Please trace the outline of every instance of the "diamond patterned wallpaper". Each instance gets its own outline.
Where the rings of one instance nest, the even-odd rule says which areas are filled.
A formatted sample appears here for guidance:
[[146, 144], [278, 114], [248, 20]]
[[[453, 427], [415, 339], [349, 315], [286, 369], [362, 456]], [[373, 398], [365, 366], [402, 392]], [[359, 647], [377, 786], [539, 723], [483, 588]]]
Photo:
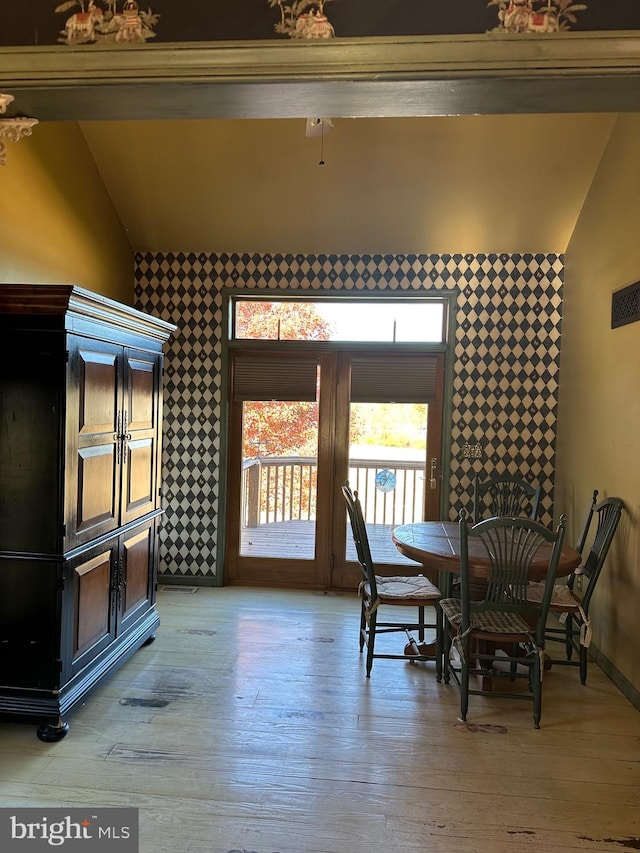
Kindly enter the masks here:
[[[136, 307], [179, 326], [168, 347], [165, 372], [164, 485], [165, 518], [161, 535], [160, 574], [166, 577], [200, 578], [202, 582], [217, 583], [216, 549], [218, 541], [220, 437], [222, 306], [223, 288], [362, 291], [391, 290], [421, 292], [458, 288], [452, 418], [444, 432], [450, 436], [451, 461], [449, 518], [455, 519], [462, 505], [472, 511], [472, 478], [482, 467], [513, 473], [523, 470], [542, 482], [541, 521], [552, 523], [563, 266], [560, 255], [340, 255], [145, 253], [136, 256], [135, 282]], [[482, 444], [483, 460], [461, 458], [464, 442]]]

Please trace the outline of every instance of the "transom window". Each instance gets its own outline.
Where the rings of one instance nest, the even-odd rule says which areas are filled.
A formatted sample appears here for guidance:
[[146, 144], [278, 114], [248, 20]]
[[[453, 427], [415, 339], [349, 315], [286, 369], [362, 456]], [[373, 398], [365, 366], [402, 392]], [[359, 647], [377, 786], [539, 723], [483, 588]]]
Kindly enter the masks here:
[[445, 299], [373, 299], [360, 298], [356, 301], [344, 299], [308, 299], [296, 301], [290, 299], [268, 300], [260, 298], [234, 297], [231, 301], [231, 321], [232, 339], [239, 340], [356, 342], [441, 343], [446, 340], [447, 311]]

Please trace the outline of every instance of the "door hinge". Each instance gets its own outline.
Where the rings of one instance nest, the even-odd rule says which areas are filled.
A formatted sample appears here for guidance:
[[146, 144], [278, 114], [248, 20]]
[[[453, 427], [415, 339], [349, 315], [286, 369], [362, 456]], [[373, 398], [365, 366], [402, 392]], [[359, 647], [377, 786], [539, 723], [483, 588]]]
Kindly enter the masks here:
[[66, 584], [66, 577], [67, 576], [63, 575], [62, 576], [58, 578], [57, 585], [57, 589], [60, 591], [64, 591]]
[[55, 665], [56, 669], [58, 672], [62, 672], [63, 666], [63, 662], [61, 658], [57, 658], [56, 660], [55, 658]]

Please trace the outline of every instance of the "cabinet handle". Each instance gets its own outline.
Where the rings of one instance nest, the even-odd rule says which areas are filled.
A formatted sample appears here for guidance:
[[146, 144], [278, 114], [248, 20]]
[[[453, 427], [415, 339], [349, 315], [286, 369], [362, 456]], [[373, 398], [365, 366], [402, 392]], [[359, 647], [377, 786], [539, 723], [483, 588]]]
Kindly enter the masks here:
[[119, 566], [120, 566], [119, 561], [114, 561], [113, 565], [112, 574], [111, 606], [112, 617], [115, 618], [118, 601]]
[[123, 560], [121, 557], [118, 562], [117, 585], [117, 599], [118, 609], [120, 609], [121, 605], [124, 588], [126, 587], [126, 583], [124, 579], [124, 567]]
[[122, 437], [122, 444], [123, 462], [126, 460], [127, 443], [133, 438], [130, 432], [128, 432], [128, 415], [125, 409], [123, 418]]
[[116, 444], [116, 461], [117, 465], [121, 465], [122, 455], [122, 414], [121, 410], [118, 410], [117, 416], [115, 440]]

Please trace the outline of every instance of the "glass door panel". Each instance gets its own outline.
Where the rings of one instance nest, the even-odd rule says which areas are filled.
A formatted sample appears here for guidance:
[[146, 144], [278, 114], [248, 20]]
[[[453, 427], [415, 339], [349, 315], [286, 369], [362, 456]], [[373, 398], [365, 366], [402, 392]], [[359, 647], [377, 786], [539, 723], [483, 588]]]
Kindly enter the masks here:
[[240, 535], [240, 556], [280, 559], [313, 560], [315, 555], [315, 536], [317, 493], [318, 422], [319, 408], [318, 402], [298, 401], [245, 401], [243, 405], [241, 526]]
[[[373, 558], [377, 563], [394, 564], [405, 562], [392, 543], [391, 532], [395, 526], [421, 520], [424, 516], [424, 498], [428, 405], [421, 403], [352, 403], [350, 407], [348, 480], [352, 488], [357, 490], [361, 501]], [[346, 560], [355, 562], [356, 556], [350, 529], [346, 531]]]

